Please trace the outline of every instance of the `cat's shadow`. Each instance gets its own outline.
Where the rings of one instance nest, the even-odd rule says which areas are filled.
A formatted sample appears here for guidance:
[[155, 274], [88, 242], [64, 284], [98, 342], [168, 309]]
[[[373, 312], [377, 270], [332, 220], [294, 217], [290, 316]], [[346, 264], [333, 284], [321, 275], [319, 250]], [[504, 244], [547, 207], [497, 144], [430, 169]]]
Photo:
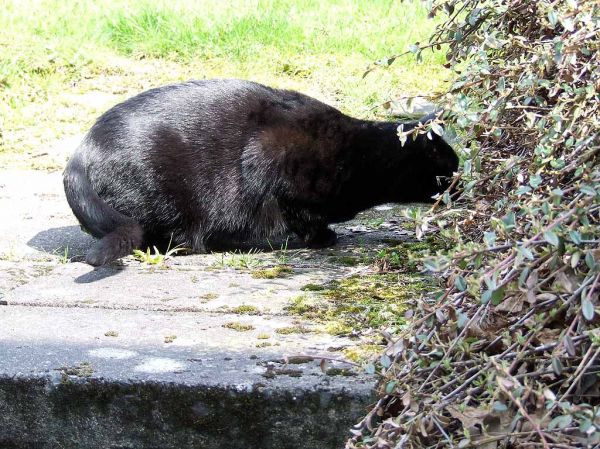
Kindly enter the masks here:
[[27, 242], [27, 245], [37, 250], [50, 255], [62, 257], [70, 261], [83, 261], [87, 252], [95, 241], [93, 237], [83, 232], [79, 226], [64, 226], [44, 230], [38, 233]]
[[[38, 233], [27, 242], [28, 246], [44, 253], [62, 258], [66, 261], [73, 262], [83, 262], [85, 259], [85, 255], [95, 241], [93, 237], [83, 232], [79, 226], [65, 226], [63, 227], [51, 228]], [[91, 283], [118, 274], [123, 271], [123, 267], [115, 265], [95, 268], [84, 274], [74, 279], [75, 283]]]
[[[38, 233], [27, 242], [28, 246], [46, 254], [59, 257], [71, 262], [84, 262], [86, 254], [96, 240], [81, 230], [80, 226], [63, 226], [44, 230]], [[302, 242], [296, 237], [288, 237], [282, 236], [269, 241], [263, 240], [238, 242], [211, 248], [210, 252], [244, 252], [253, 251], [268, 252], [282, 250], [303, 248]], [[121, 273], [125, 268], [117, 262], [106, 266], [95, 268], [75, 279], [75, 283], [91, 283]], [[160, 252], [166, 252], [167, 248], [160, 247]]]

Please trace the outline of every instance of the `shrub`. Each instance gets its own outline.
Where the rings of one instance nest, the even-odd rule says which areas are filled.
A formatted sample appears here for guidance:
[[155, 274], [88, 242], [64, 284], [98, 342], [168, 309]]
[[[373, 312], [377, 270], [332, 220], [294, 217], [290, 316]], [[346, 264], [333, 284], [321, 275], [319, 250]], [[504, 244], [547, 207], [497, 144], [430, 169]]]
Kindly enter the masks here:
[[[461, 0], [440, 0], [430, 3], [431, 13], [447, 15], [427, 44], [415, 44], [409, 51], [418, 55], [427, 48], [445, 45], [448, 65], [456, 75], [448, 92], [436, 97], [446, 110], [440, 119], [462, 139], [463, 162], [455, 180], [457, 194], [444, 193], [428, 215], [414, 217], [419, 231], [434, 228], [454, 247], [423, 260], [426, 267], [441, 274], [448, 284], [441, 296], [422, 300], [410, 325], [403, 328], [379, 360], [378, 371], [381, 375], [379, 401], [354, 431], [347, 448], [546, 447], [590, 447], [600, 444], [600, 344], [598, 291], [600, 287], [600, 171], [597, 158], [600, 147], [600, 5], [597, 1]], [[439, 123], [429, 123], [421, 132], [440, 132]]]

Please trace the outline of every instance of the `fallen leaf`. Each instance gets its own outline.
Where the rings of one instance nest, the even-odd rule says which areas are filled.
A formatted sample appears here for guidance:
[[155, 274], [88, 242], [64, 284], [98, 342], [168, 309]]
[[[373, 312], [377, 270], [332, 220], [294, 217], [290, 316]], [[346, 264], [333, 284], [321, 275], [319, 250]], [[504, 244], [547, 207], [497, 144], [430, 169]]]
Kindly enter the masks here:
[[503, 301], [496, 306], [495, 305], [495, 310], [499, 312], [517, 313], [522, 311], [523, 306], [523, 302], [526, 296], [522, 295], [513, 295], [508, 297]]
[[462, 424], [464, 428], [469, 429], [473, 429], [476, 425], [482, 426], [486, 417], [490, 416], [490, 411], [485, 409], [478, 408], [472, 407], [465, 407], [461, 410], [458, 406], [450, 405], [445, 408], [450, 414], [454, 418], [459, 420]]

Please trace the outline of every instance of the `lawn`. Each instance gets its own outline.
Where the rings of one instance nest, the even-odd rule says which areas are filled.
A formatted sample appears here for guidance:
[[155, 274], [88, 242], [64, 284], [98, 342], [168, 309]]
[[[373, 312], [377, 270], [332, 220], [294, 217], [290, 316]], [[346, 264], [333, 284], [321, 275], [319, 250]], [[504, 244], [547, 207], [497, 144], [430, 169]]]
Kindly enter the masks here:
[[0, 164], [7, 166], [60, 169], [80, 137], [100, 113], [126, 97], [153, 86], [195, 78], [233, 77], [250, 79], [277, 87], [294, 89], [316, 97], [350, 114], [364, 118], [383, 118], [386, 112], [381, 103], [399, 95], [429, 92], [441, 89], [447, 75], [441, 67], [443, 54], [426, 52], [422, 64], [407, 56], [388, 69], [379, 69], [362, 78], [365, 69], [374, 61], [406, 50], [411, 43], [425, 40], [435, 25], [420, 0], [343, 0], [327, 1], [309, 0], [181, 1], [84, 0], [69, 2], [58, 0], [5, 0], [0, 11]]

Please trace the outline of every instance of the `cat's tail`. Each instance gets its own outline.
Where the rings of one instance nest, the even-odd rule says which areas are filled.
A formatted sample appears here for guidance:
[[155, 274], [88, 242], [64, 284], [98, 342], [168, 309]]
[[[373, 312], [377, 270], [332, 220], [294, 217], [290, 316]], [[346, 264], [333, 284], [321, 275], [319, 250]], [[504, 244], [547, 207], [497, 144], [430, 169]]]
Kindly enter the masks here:
[[77, 151], [69, 161], [63, 175], [64, 186], [67, 200], [74, 214], [85, 230], [99, 239], [86, 255], [86, 262], [93, 266], [103, 265], [130, 254], [132, 250], [141, 246], [143, 241], [143, 229], [135, 220], [120, 213], [104, 202], [94, 190], [87, 175], [81, 152]]

